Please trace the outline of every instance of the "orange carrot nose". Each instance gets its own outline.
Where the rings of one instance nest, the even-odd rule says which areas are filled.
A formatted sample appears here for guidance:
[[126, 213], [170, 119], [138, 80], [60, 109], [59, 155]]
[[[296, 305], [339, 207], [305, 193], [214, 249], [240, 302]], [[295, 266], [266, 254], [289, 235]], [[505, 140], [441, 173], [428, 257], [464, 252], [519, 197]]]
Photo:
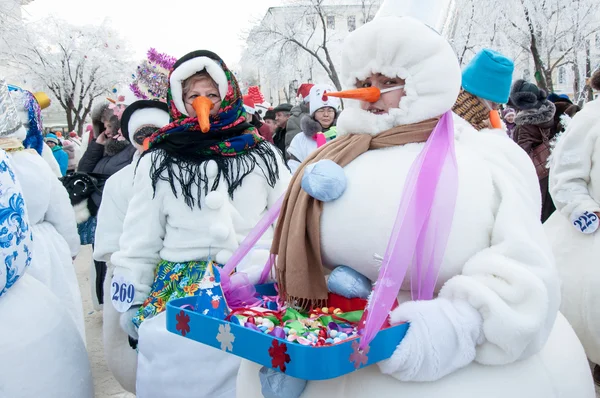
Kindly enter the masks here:
[[490, 123], [493, 129], [501, 129], [502, 127], [501, 119], [497, 110], [491, 110], [490, 113]]
[[150, 141], [150, 137], [146, 137], [143, 142], [143, 147], [144, 151], [148, 150], [149, 149]]
[[213, 106], [212, 102], [208, 97], [200, 96], [193, 100], [192, 106], [196, 113], [200, 127], [202, 132], [205, 133], [209, 132], [210, 128], [210, 122], [209, 118], [210, 112]]
[[327, 92], [326, 95], [329, 96], [341, 98], [360, 100], [368, 102], [373, 103], [377, 102], [381, 96], [381, 93], [379, 89], [375, 87], [364, 88], [354, 89], [337, 92]]

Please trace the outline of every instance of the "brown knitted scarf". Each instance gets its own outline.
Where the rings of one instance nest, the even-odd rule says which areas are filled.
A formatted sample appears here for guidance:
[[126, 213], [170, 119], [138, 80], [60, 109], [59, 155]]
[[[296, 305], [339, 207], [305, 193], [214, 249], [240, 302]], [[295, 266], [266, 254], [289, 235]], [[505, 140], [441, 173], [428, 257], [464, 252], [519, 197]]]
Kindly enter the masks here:
[[399, 126], [376, 135], [362, 134], [347, 135], [337, 138], [310, 155], [301, 165], [291, 181], [283, 203], [271, 249], [272, 254], [277, 255], [277, 274], [280, 293], [292, 307], [305, 308], [325, 305], [328, 295], [321, 256], [320, 233], [320, 222], [323, 203], [309, 196], [301, 187], [302, 176], [307, 165], [326, 159], [332, 160], [343, 168], [366, 151], [408, 144], [426, 142], [438, 122], [439, 117], [411, 125]]
[[453, 108], [453, 112], [468, 122], [478, 131], [479, 131], [485, 128], [490, 128], [490, 111], [482, 101], [477, 97], [461, 88], [461, 91]]

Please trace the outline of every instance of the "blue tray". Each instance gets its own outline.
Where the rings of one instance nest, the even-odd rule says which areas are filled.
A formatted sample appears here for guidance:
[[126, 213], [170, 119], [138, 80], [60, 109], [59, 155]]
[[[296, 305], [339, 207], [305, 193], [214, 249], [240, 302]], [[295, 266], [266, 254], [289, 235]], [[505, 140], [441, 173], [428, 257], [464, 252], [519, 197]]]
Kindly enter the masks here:
[[380, 331], [363, 353], [358, 351], [358, 338], [354, 338], [335, 345], [320, 347], [305, 346], [249, 329], [236, 324], [203, 315], [189, 309], [180, 309], [181, 305], [196, 305], [196, 297], [171, 300], [167, 305], [167, 330], [184, 337], [222, 350], [267, 367], [272, 368], [291, 376], [306, 380], [322, 380], [336, 378], [389, 358], [404, 337], [408, 328], [408, 324], [401, 324]]

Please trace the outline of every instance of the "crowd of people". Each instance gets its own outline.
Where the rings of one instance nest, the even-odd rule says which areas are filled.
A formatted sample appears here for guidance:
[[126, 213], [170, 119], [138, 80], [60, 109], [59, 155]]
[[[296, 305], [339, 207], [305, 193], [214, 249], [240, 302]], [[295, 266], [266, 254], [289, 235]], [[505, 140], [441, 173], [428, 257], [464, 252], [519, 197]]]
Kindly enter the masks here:
[[[223, 59], [209, 50], [194, 51], [179, 58], [170, 71], [164, 100], [141, 100], [128, 104], [112, 100], [96, 105], [88, 138], [43, 131], [41, 109], [49, 105], [46, 97], [0, 82], [0, 247], [6, 267], [0, 267], [0, 397], [93, 398], [93, 382], [86, 346], [81, 295], [73, 263], [83, 244], [93, 246], [90, 285], [97, 309], [103, 312], [103, 341], [108, 367], [122, 387], [140, 397], [395, 397], [399, 396], [438, 397], [593, 398], [600, 379], [600, 314], [594, 307], [600, 272], [595, 265], [600, 211], [599, 171], [600, 98], [580, 106], [567, 96], [543, 91], [533, 82], [515, 78], [513, 61], [495, 50], [483, 49], [462, 71], [450, 43], [423, 22], [405, 15], [389, 0], [375, 19], [349, 34], [342, 48], [342, 92], [325, 83], [300, 85], [297, 103], [265, 108], [246, 95]], [[294, 308], [314, 307], [328, 300], [330, 272], [343, 265], [374, 289], [365, 316], [378, 305], [389, 309], [388, 324], [410, 323], [407, 334], [388, 359], [335, 379], [303, 381], [287, 378], [269, 384], [261, 365], [167, 331], [166, 308], [171, 300], [197, 295], [206, 272], [229, 262], [261, 219], [281, 207], [277, 222], [267, 229], [235, 272], [253, 286], [264, 280], [265, 263], [275, 262], [270, 278], [277, 283], [281, 304]], [[132, 287], [127, 305], [113, 297], [114, 281]], [[389, 303], [378, 295], [385, 288], [394, 291]], [[600, 69], [589, 81], [600, 92]], [[357, 288], [355, 279], [344, 279], [348, 292]]]

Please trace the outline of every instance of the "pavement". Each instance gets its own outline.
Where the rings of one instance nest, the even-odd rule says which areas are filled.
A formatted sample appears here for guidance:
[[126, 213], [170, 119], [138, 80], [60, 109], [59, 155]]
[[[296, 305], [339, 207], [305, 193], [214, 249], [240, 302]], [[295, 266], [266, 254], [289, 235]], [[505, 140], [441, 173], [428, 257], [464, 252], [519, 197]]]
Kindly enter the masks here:
[[92, 260], [92, 250], [91, 245], [83, 247], [75, 262], [76, 271], [83, 302], [86, 333], [87, 346], [89, 357], [91, 363], [94, 382], [95, 398], [133, 398], [136, 396], [125, 391], [114, 378], [108, 368], [104, 357], [102, 333], [102, 312], [94, 310], [91, 299], [90, 272]]

